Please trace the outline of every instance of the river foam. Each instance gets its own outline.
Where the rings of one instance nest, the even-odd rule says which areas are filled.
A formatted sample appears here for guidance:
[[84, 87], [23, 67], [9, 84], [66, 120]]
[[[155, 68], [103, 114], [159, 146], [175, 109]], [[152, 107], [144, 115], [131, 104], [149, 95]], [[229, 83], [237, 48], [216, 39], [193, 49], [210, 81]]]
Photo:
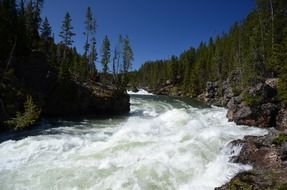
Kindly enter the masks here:
[[239, 153], [241, 147], [234, 147], [228, 146], [229, 141], [242, 138], [246, 135], [261, 135], [266, 132], [257, 128], [238, 126], [226, 120], [226, 109], [216, 107], [201, 109], [190, 106], [181, 101], [171, 101], [133, 96], [131, 100], [131, 113], [128, 118], [120, 119], [115, 118], [101, 121], [95, 120], [88, 120], [65, 126], [65, 121], [61, 127], [46, 130], [45, 134], [29, 137], [16, 141], [7, 141], [0, 144], [0, 180], [1, 188], [6, 190], [15, 189], [59, 189], [63, 190], [67, 189], [134, 190], [210, 190], [225, 183], [240, 171], [250, 169], [250, 166], [246, 166], [229, 162], [230, 158]]
[[127, 90], [128, 94], [133, 95], [152, 95], [154, 94], [150, 93], [147, 91], [143, 89], [139, 89], [139, 91], [138, 92], [128, 91]]

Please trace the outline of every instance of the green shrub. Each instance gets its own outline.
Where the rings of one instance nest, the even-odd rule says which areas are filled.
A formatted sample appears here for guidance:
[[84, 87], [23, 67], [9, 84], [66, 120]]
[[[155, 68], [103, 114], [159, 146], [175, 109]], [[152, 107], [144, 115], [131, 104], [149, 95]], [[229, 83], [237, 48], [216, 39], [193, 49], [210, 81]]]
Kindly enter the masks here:
[[287, 142], [287, 134], [285, 134], [281, 133], [279, 136], [273, 139], [272, 143], [276, 145], [280, 145], [284, 143], [285, 142]]
[[287, 190], [287, 184], [284, 184], [280, 186], [277, 190]]
[[32, 97], [31, 96], [27, 96], [26, 102], [24, 104], [24, 113], [17, 112], [16, 115], [16, 117], [10, 120], [6, 121], [6, 124], [16, 129], [22, 129], [27, 128], [34, 124], [39, 119], [41, 111], [33, 101]]
[[239, 189], [246, 190], [252, 190], [253, 188], [253, 186], [252, 185], [242, 181], [240, 179], [236, 179], [232, 181], [229, 187], [230, 190], [235, 190]]
[[262, 96], [258, 94], [257, 94], [254, 96], [248, 93], [243, 93], [242, 97], [244, 102], [248, 105], [257, 105], [261, 103], [262, 101]]

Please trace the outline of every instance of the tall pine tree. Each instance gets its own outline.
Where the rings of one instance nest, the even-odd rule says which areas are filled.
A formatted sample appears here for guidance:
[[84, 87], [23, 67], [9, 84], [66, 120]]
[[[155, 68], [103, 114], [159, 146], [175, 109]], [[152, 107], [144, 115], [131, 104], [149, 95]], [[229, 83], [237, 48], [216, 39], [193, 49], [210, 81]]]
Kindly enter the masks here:
[[102, 58], [101, 62], [103, 67], [103, 73], [106, 74], [107, 74], [108, 68], [108, 63], [109, 65], [111, 55], [110, 50], [110, 42], [107, 36], [106, 35], [103, 41], [102, 48], [101, 52], [102, 50]]
[[71, 24], [71, 17], [68, 11], [65, 15], [64, 20], [62, 23], [61, 31], [59, 35], [60, 39], [61, 37], [61, 42], [65, 47], [66, 48], [71, 47], [74, 41], [73, 41], [72, 37], [75, 36], [75, 33], [72, 32], [73, 28]]

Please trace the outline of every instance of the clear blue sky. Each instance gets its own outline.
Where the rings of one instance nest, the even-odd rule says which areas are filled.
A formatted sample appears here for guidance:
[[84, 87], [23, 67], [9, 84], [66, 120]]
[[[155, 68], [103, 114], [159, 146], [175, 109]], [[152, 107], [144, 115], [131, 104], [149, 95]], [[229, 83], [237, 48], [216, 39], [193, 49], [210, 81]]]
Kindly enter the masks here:
[[236, 21], [241, 21], [255, 6], [254, 0], [157, 0], [45, 0], [42, 16], [47, 16], [54, 32], [56, 41], [59, 40], [58, 36], [63, 19], [66, 11], [70, 12], [75, 33], [74, 44], [79, 52], [83, 51], [84, 38], [83, 38], [85, 13], [88, 6], [91, 6], [98, 25], [97, 36], [98, 43], [97, 48], [99, 52], [103, 37], [108, 34], [114, 47], [119, 35], [120, 34], [129, 36], [134, 53], [134, 64], [133, 68], [136, 69], [147, 60], [152, 60], [168, 58], [173, 55], [178, 55], [182, 52], [190, 47], [197, 47], [201, 41], [207, 41], [210, 37], [227, 32], [232, 24]]

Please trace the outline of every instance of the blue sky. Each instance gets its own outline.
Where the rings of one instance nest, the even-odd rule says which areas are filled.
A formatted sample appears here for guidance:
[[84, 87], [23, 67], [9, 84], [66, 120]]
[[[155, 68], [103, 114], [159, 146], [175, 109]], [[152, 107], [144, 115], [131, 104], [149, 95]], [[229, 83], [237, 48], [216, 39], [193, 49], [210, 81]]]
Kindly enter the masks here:
[[45, 0], [42, 16], [47, 16], [54, 32], [56, 41], [59, 40], [58, 36], [65, 12], [69, 11], [72, 18], [72, 24], [76, 35], [74, 38], [74, 44], [79, 52], [83, 51], [84, 38], [83, 38], [85, 14], [88, 6], [92, 7], [93, 13], [96, 18], [98, 27], [97, 34], [98, 43], [97, 48], [99, 51], [104, 36], [108, 35], [111, 40], [113, 48], [120, 34], [129, 36], [134, 53], [134, 69], [139, 68], [145, 61], [168, 58], [173, 55], [178, 55], [182, 52], [190, 47], [197, 47], [201, 41], [208, 41], [209, 38], [228, 31], [231, 25], [236, 21], [241, 21], [255, 6], [254, 0], [158, 0]]

